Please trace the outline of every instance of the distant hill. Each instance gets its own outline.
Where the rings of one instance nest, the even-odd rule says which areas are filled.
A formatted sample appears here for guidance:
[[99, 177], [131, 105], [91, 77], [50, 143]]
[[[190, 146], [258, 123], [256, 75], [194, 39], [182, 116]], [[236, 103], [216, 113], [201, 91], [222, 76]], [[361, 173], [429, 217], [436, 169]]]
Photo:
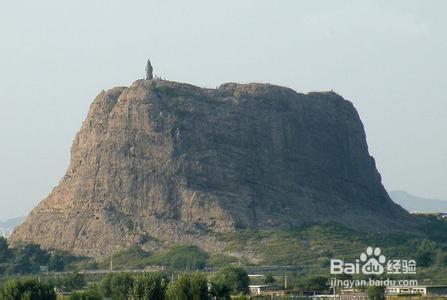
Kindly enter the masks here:
[[9, 219], [5, 221], [0, 221], [0, 236], [2, 236], [9, 237], [12, 233], [15, 227], [19, 225], [24, 222], [25, 218], [25, 216], [22, 216], [20, 217]]
[[390, 191], [389, 195], [395, 203], [397, 203], [410, 212], [432, 213], [437, 212], [447, 212], [447, 201], [443, 200], [435, 199], [431, 199], [419, 197], [412, 195], [404, 191]]

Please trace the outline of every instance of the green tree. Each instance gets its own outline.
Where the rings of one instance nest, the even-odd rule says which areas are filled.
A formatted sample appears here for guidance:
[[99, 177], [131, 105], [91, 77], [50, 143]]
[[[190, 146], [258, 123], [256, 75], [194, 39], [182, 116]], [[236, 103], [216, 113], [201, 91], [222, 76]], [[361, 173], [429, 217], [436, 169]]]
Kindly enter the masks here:
[[445, 267], [447, 264], [447, 253], [441, 250], [437, 252], [436, 257], [436, 263], [438, 267]]
[[206, 276], [204, 274], [196, 272], [196, 273], [191, 274], [190, 278], [191, 282], [191, 285], [192, 295], [194, 295], [194, 299], [208, 299], [208, 285]]
[[306, 281], [306, 286], [308, 290], [317, 291], [324, 291], [328, 289], [328, 278], [323, 276], [310, 276]]
[[302, 291], [325, 291], [329, 289], [329, 287], [328, 283], [329, 279], [327, 277], [315, 275], [314, 276], [304, 277], [299, 278], [297, 285]]
[[48, 256], [47, 252], [41, 249], [39, 245], [31, 244], [26, 244], [17, 247], [13, 249], [13, 258], [6, 271], [9, 274], [27, 274], [36, 273], [40, 271], [40, 266], [46, 266], [48, 262]]
[[88, 290], [80, 292], [76, 291], [70, 294], [72, 295], [69, 296], [69, 300], [102, 300], [103, 298], [96, 285], [92, 285], [94, 286], [89, 286]]
[[434, 258], [436, 257], [436, 245], [434, 242], [427, 240], [423, 240], [418, 246], [416, 252], [415, 259], [418, 265], [418, 266], [427, 267], [431, 266], [434, 262]]
[[214, 282], [226, 283], [226, 284], [232, 293], [237, 294], [242, 293], [247, 294], [249, 291], [248, 284], [249, 286], [249, 278], [247, 272], [243, 268], [235, 266], [230, 265], [222, 268], [215, 276]]
[[216, 297], [220, 299], [221, 298], [230, 299], [230, 292], [231, 290], [229, 286], [225, 281], [225, 279], [221, 276], [214, 276], [211, 280], [211, 287], [210, 292], [211, 296]]
[[267, 284], [273, 284], [275, 281], [275, 279], [272, 274], [271, 275], [270, 273], [266, 275], [264, 279], [264, 283]]
[[55, 252], [50, 258], [48, 264], [48, 269], [51, 271], [60, 272], [64, 270], [65, 263], [64, 262], [64, 257], [61, 253], [57, 252]]
[[0, 299], [17, 300], [23, 300], [27, 299], [38, 300], [51, 300], [56, 299], [56, 295], [54, 291], [54, 287], [46, 283], [40, 281], [36, 279], [11, 279], [6, 282], [1, 286], [0, 291]]
[[169, 281], [168, 281], [167, 277], [158, 272], [154, 272], [150, 273], [146, 273], [138, 275], [134, 278], [132, 287], [130, 291], [130, 299], [141, 300], [153, 300], [164, 299]]
[[6, 272], [6, 273], [10, 275], [21, 274], [30, 274], [39, 272], [40, 268], [40, 265], [35, 263], [31, 258], [24, 254], [20, 253], [19, 253], [14, 256], [14, 257], [11, 262], [7, 265]]
[[34, 263], [38, 264], [39, 266], [42, 265], [46, 265], [48, 261], [49, 257], [47, 252], [46, 251], [41, 249], [39, 245], [33, 244], [27, 244], [19, 248], [19, 254], [25, 256], [29, 257], [30, 260]]
[[200, 273], [193, 273], [191, 274], [183, 274], [175, 281], [170, 283], [167, 290], [166, 294], [168, 299], [175, 300], [179, 299], [186, 300], [197, 300], [208, 299], [208, 289], [206, 276]]
[[108, 273], [102, 280], [100, 284], [100, 289], [102, 294], [106, 297], [118, 300], [125, 299], [127, 298], [132, 288], [133, 284], [133, 280], [134, 280], [132, 275], [128, 273]]
[[60, 287], [64, 287], [67, 291], [78, 290], [83, 288], [86, 284], [84, 275], [79, 273], [73, 273], [65, 275], [61, 278], [59, 283], [58, 286]]
[[367, 293], [368, 299], [373, 300], [381, 300], [385, 299], [385, 291], [384, 287], [380, 286], [368, 286], [367, 289]]
[[3, 237], [0, 237], [0, 263], [6, 263], [11, 257], [11, 251], [10, 251], [7, 239]]
[[172, 300], [177, 299], [186, 299], [184, 300], [190, 299], [191, 294], [190, 289], [190, 279], [188, 275], [189, 274], [182, 274], [178, 279], [170, 283], [167, 290], [167, 298]]

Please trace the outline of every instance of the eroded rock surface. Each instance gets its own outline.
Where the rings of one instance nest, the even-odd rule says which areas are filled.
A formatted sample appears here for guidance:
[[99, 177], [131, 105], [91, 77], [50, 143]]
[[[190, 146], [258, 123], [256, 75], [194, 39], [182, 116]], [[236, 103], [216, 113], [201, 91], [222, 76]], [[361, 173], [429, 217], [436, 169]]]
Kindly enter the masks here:
[[271, 227], [292, 228], [303, 223], [322, 222], [338, 222], [355, 229], [377, 231], [399, 230], [412, 223], [411, 217], [402, 209], [391, 201], [383, 187], [373, 158], [369, 155], [363, 126], [352, 103], [332, 92], [301, 94], [287, 88], [265, 84], [225, 84], [216, 89], [204, 89], [186, 84], [161, 80], [138, 80], [130, 87], [119, 87], [100, 93], [94, 101], [80, 131], [75, 138], [71, 152], [71, 162], [66, 174], [57, 187], [30, 214], [23, 225], [16, 229], [11, 240], [39, 243], [47, 248], [63, 249], [79, 254], [97, 256], [134, 244], [140, 244], [147, 248], [180, 242], [195, 243], [210, 251], [222, 247], [209, 233], [229, 231], [244, 227], [254, 228]]

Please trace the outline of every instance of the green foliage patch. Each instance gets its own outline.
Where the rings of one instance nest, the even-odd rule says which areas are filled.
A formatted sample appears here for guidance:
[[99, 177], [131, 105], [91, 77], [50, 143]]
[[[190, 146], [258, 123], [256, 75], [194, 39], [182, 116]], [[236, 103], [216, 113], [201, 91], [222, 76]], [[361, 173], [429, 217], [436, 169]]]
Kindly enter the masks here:
[[40, 245], [32, 244], [20, 244], [10, 248], [8, 242], [5, 238], [0, 237], [0, 275], [15, 275], [34, 274], [40, 272], [42, 267], [48, 267], [48, 271], [60, 272], [65, 270], [68, 265], [83, 259], [83, 258], [74, 256], [64, 251], [49, 251], [41, 249]]
[[146, 264], [145, 260], [151, 256], [150, 252], [145, 251], [138, 246], [134, 246], [127, 249], [120, 251], [116, 253], [110, 258], [110, 257], [100, 262], [97, 266], [101, 269], [109, 269], [111, 260], [112, 259], [113, 270], [132, 269], [139, 269], [144, 268]]
[[174, 269], [193, 270], [202, 269], [206, 266], [208, 258], [208, 254], [198, 247], [194, 245], [177, 245], [172, 248], [153, 256], [143, 261], [149, 265], [153, 265], [168, 266]]
[[23, 279], [11, 279], [2, 284], [0, 288], [0, 299], [22, 299], [45, 300], [51, 300], [56, 299], [56, 295], [52, 286], [46, 283], [33, 278], [25, 278]]
[[173, 299], [196, 300], [204, 300], [208, 299], [208, 292], [207, 277], [201, 273], [196, 272], [194, 273], [185, 273], [179, 276], [179, 278], [173, 282], [169, 284], [166, 294], [168, 299]]

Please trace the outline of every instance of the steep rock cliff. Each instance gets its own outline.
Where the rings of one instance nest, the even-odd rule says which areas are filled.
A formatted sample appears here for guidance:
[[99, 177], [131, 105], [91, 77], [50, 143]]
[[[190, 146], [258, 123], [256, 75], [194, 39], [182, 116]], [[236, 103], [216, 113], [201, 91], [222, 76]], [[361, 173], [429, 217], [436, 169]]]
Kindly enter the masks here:
[[129, 87], [118, 87], [100, 93], [94, 101], [80, 131], [75, 138], [71, 152], [71, 162], [66, 174], [57, 187], [30, 214], [23, 225], [17, 228], [12, 238], [13, 242], [22, 241], [39, 243], [45, 247], [68, 250], [78, 254], [97, 256], [134, 244], [139, 244], [148, 248], [180, 242], [196, 243], [208, 250], [214, 250], [222, 246], [209, 233], [235, 230], [239, 228], [258, 228], [269, 227], [292, 228], [304, 223], [321, 222], [337, 222], [358, 230], [377, 231], [398, 231], [413, 223], [408, 213], [391, 201], [383, 187], [373, 158], [369, 155], [363, 126], [352, 103], [332, 92], [301, 94], [287, 88], [265, 84], [223, 84], [217, 89], [204, 89], [186, 84], [161, 80], [139, 80]]

